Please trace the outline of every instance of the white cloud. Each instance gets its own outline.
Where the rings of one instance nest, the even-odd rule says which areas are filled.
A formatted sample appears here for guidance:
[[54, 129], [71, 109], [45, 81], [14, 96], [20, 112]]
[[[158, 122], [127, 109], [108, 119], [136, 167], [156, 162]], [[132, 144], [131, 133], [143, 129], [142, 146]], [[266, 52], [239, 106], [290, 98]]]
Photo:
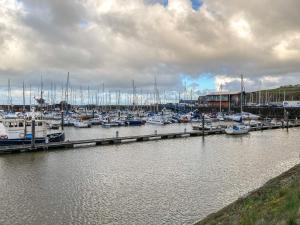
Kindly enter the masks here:
[[230, 21], [230, 27], [235, 34], [239, 37], [243, 39], [245, 39], [251, 41], [253, 36], [250, 25], [249, 24], [247, 20], [246, 20], [241, 16], [233, 16], [233, 17]]
[[281, 60], [290, 60], [299, 59], [300, 57], [300, 33], [295, 33], [297, 34], [292, 34], [287, 37], [283, 38], [276, 46], [274, 46], [273, 50], [276, 57]]
[[[180, 74], [187, 74], [197, 77], [202, 73], [216, 74], [217, 85], [222, 81], [230, 88], [238, 88], [236, 77], [242, 73], [247, 77], [249, 88], [254, 88], [262, 77], [289, 77], [283, 81], [300, 82], [300, 24], [300, 15], [298, 11], [300, 7], [300, 1], [296, 0], [279, 1], [269, 0], [264, 1], [254, 0], [250, 2], [231, 0], [224, 1], [206, 0], [199, 11], [192, 10], [190, 0], [170, 0], [167, 8], [162, 5], [140, 0], [80, 0], [75, 2], [71, 0], [23, 0], [19, 1], [1, 0], [0, 5], [0, 84], [5, 85], [8, 77], [16, 83], [24, 80], [36, 84], [41, 73], [46, 74], [49, 79], [64, 80], [70, 70], [72, 83], [76, 85], [90, 85], [104, 82], [113, 87], [130, 87], [130, 80], [135, 79], [138, 85], [152, 88], [154, 74], [157, 75], [160, 83], [165, 88], [175, 89], [181, 85]], [[269, 82], [270, 86], [275, 82]]]

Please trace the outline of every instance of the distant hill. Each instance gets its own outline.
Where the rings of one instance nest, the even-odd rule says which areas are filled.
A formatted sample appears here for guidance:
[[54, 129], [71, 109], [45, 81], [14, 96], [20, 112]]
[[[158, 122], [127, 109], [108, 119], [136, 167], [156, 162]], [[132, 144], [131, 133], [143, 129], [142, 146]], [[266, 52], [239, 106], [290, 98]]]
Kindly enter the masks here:
[[289, 85], [281, 86], [277, 88], [258, 91], [247, 93], [247, 102], [253, 102], [258, 103], [259, 101], [259, 95], [261, 100], [260, 102], [263, 103], [261, 104], [268, 102], [281, 102], [285, 100], [288, 101], [296, 101], [300, 100], [300, 84], [296, 84], [298, 85]]
[[278, 88], [273, 89], [271, 90], [279, 91], [294, 92], [299, 92], [300, 90], [300, 84], [296, 84], [298, 85], [288, 85], [282, 86]]

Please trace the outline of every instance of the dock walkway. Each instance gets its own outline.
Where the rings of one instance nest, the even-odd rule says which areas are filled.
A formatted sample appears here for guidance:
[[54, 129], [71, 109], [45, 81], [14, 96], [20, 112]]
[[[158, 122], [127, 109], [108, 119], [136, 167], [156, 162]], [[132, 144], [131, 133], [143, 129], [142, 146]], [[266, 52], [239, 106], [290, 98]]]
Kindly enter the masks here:
[[[224, 134], [226, 129], [221, 128], [219, 129], [209, 130], [201, 131], [203, 130], [195, 131], [189, 131], [169, 133], [159, 134], [159, 133], [143, 135], [133, 136], [129, 136], [106, 138], [98, 139], [80, 140], [59, 142], [55, 143], [41, 144], [36, 144], [34, 148], [30, 145], [3, 146], [0, 147], [0, 154], [18, 153], [25, 152], [29, 152], [51, 150], [55, 150], [72, 149], [78, 147], [84, 147], [106, 145], [113, 145], [134, 142], [143, 142], [157, 140], [163, 140], [181, 138], [202, 136]], [[287, 125], [265, 125], [254, 127], [252, 127], [250, 131], [258, 131], [274, 129], [280, 129], [296, 127], [300, 127], [300, 121], [296, 123], [290, 123], [287, 128]]]

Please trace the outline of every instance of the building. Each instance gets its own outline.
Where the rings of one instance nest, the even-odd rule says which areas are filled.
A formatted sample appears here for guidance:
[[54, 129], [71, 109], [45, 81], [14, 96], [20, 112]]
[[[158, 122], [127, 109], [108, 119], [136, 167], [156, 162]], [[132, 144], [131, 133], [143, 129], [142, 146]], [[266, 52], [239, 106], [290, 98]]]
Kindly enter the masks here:
[[179, 102], [179, 104], [192, 105], [193, 106], [197, 104], [199, 102], [196, 100], [188, 100], [180, 99]]
[[[199, 96], [198, 101], [199, 105], [202, 106], [210, 107], [215, 108], [219, 108], [221, 102], [221, 106], [224, 110], [225, 109], [240, 107], [241, 93], [242, 92], [222, 92], [221, 94], [219, 93], [211, 93], [204, 96]], [[242, 102], [245, 102], [245, 93], [243, 93], [243, 99], [244, 101]]]

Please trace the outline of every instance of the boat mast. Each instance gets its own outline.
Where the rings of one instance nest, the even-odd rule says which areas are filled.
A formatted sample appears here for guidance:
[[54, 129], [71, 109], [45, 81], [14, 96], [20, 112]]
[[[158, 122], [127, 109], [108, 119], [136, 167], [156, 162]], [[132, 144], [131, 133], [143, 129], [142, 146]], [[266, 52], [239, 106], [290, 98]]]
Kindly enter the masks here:
[[228, 111], [230, 114], [231, 108], [231, 94], [229, 89], [229, 95], [228, 96], [229, 100], [229, 104]]
[[102, 84], [102, 100], [103, 98], [102, 105], [102, 110], [103, 112], [106, 108], [105, 107], [105, 87], [103, 82]]
[[65, 101], [67, 109], [68, 112], [68, 104], [69, 90], [69, 73], [68, 71], [67, 80], [65, 94]]
[[80, 91], [79, 89], [80, 93], [80, 105], [82, 108], [83, 102], [83, 94], [82, 87], [80, 84]]
[[32, 94], [31, 83], [29, 87], [30, 91], [29, 89], [29, 94], [30, 96], [29, 97], [29, 101], [30, 109], [31, 111], [31, 102]]
[[220, 114], [222, 111], [222, 101], [221, 96], [222, 98], [221, 94], [222, 96], [222, 89], [223, 85], [221, 84], [220, 83], [220, 87], [219, 92], [220, 90], [219, 94], [220, 100], [219, 105], [220, 103], [219, 107], [220, 105]]
[[23, 112], [25, 112], [25, 85], [23, 80]]
[[156, 112], [158, 112], [159, 104], [159, 92], [157, 86], [157, 82], [156, 77], [155, 75], [154, 88], [154, 96], [156, 107]]
[[241, 114], [243, 111], [243, 98], [244, 86], [243, 75], [241, 75], [241, 97], [239, 98], [241, 98], [240, 102], [241, 100], [240, 104], [241, 110]]
[[8, 103], [7, 101], [8, 105], [8, 111], [10, 111], [12, 104], [11, 88], [11, 86], [10, 79], [8, 79]]
[[43, 98], [43, 78], [41, 74], [41, 93], [40, 91], [41, 101]]
[[132, 109], [134, 112], [135, 108], [135, 83], [133, 79], [132, 81]]

